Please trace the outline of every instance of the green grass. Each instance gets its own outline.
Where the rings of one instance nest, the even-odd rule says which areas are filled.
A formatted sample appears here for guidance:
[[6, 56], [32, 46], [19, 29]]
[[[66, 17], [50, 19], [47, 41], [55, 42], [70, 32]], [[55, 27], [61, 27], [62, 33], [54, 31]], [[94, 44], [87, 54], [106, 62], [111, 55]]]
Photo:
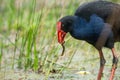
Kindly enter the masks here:
[[[47, 74], [52, 70], [54, 66], [53, 63], [55, 63], [57, 60], [60, 54], [58, 54], [60, 50], [61, 46], [57, 43], [56, 30], [56, 23], [59, 18], [67, 13], [69, 13], [66, 15], [71, 15], [75, 9], [75, 8], [80, 4], [71, 0], [69, 3], [70, 5], [67, 4], [64, 6], [64, 4], [57, 4], [57, 1], [54, 0], [52, 3], [50, 0], [50, 4], [41, 1], [35, 0], [18, 1], [14, 0], [8, 0], [10, 1], [4, 0], [5, 1], [1, 0], [1, 4], [5, 4], [7, 5], [2, 5], [2, 10], [4, 11], [1, 11], [3, 15], [0, 16], [1, 21], [1, 27], [0, 27], [2, 40], [0, 44], [1, 44], [0, 62], [2, 62], [2, 56], [3, 53], [7, 54], [12, 57], [10, 60], [10, 64], [12, 64], [12, 70], [13, 68], [14, 70], [16, 63], [18, 68], [27, 70], [28, 69], [32, 69], [35, 71], [41, 70]], [[4, 52], [5, 50], [9, 50], [8, 51], [12, 48], [12, 53], [8, 53]], [[65, 7], [68, 8], [69, 9], [65, 11]], [[11, 36], [13, 38], [8, 38]], [[8, 41], [8, 43], [5, 42]], [[5, 31], [6, 33], [3, 32]], [[50, 60], [51, 62], [48, 61]]]
[[52, 0], [47, 3], [47, 0], [0, 0], [0, 49], [0, 71], [4, 70], [6, 71], [8, 65], [12, 70], [18, 69], [22, 69], [26, 71], [30, 69], [38, 73], [43, 72], [46, 76], [46, 80], [49, 76], [51, 71], [52, 72], [55, 68], [56, 70], [60, 67], [59, 73], [61, 73], [69, 65], [72, 60], [74, 56], [74, 54], [77, 50], [84, 51], [89, 54], [90, 50], [93, 55], [98, 52], [92, 47], [86, 43], [80, 41], [76, 41], [68, 34], [66, 38], [66, 44], [65, 42], [66, 50], [65, 52], [67, 56], [67, 60], [64, 63], [65, 67], [58, 64], [57, 63], [61, 54], [61, 51], [62, 47], [58, 44], [57, 40], [56, 31], [56, 23], [59, 19], [60, 18], [66, 15], [73, 15], [75, 10], [81, 3], [89, 1], [89, 0], [83, 1], [85, 0], [76, 0], [78, 1], [72, 0], [64, 0], [60, 1], [56, 0]]

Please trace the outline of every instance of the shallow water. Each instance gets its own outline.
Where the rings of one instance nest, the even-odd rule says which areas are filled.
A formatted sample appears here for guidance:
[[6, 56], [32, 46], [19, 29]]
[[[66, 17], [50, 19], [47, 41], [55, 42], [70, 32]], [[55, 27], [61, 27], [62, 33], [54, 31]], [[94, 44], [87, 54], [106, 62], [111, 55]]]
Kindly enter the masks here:
[[[70, 69], [68, 71], [64, 71], [62, 78], [59, 80], [96, 80], [99, 68], [99, 57], [97, 53], [93, 54], [89, 53], [91, 54], [87, 53], [89, 54], [84, 53], [80, 53], [80, 51], [77, 51], [74, 56], [70, 65], [69, 66]], [[105, 68], [104, 68], [102, 80], [108, 80], [110, 75], [110, 71], [112, 66], [111, 67], [112, 63], [112, 57], [110, 52], [110, 54], [106, 53], [108, 54], [104, 54], [104, 55], [106, 59], [106, 61]], [[120, 71], [119, 73], [120, 69], [120, 65], [118, 62], [118, 67], [116, 71], [116, 73], [114, 79], [115, 80], [120, 80]]]
[[[96, 80], [99, 68], [99, 57], [97, 53], [91, 54], [93, 53], [86, 53], [78, 51], [77, 50], [70, 64], [61, 74], [55, 73], [51, 74], [47, 80]], [[0, 74], [0, 80], [44, 80], [45, 78], [44, 74], [41, 73], [39, 74], [36, 73], [31, 70], [29, 70], [25, 72], [23, 71], [25, 70], [21, 70], [15, 69], [17, 70], [10, 70], [12, 69], [8, 67], [10, 66], [6, 66], [6, 69], [1, 69]], [[108, 80], [109, 78], [112, 62], [112, 57], [110, 52], [110, 54], [106, 53], [108, 54], [104, 54], [107, 62], [106, 63], [105, 68], [103, 74], [102, 80]], [[118, 64], [118, 68], [117, 68], [114, 80], [120, 80], [120, 64]], [[68, 55], [65, 54], [65, 55], [61, 57], [60, 55], [60, 61], [59, 59], [58, 63], [63, 64], [65, 63], [63, 62], [67, 62]]]

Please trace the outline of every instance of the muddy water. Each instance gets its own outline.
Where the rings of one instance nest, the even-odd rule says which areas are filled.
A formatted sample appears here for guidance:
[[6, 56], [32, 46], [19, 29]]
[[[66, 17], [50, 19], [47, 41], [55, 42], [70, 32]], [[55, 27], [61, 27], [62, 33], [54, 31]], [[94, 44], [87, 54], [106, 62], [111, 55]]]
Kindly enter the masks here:
[[[96, 80], [98, 71], [99, 69], [99, 58], [98, 53], [86, 53], [83, 51], [76, 51], [76, 52], [68, 68], [69, 69], [65, 69], [62, 74], [57, 74], [59, 73], [53, 74], [51, 74], [47, 80]], [[6, 67], [6, 70], [5, 68], [0, 71], [0, 80], [44, 80], [45, 76], [43, 74], [39, 74], [35, 73], [31, 70], [30, 70], [26, 72], [23, 71], [25, 70], [18, 70], [14, 71], [10, 69], [8, 64]], [[110, 73], [110, 71], [112, 63], [112, 59], [111, 52], [109, 51], [106, 53], [104, 53], [105, 58], [107, 62], [106, 63], [105, 68], [103, 74], [102, 80], [108, 80]], [[120, 80], [120, 64], [118, 64], [118, 66], [115, 76], [114, 80]], [[61, 61], [57, 61], [61, 64], [65, 64], [63, 63], [68, 62], [67, 56], [69, 56], [65, 54], [60, 60]]]
[[[74, 56], [70, 65], [69, 64], [69, 69], [63, 72], [63, 75], [59, 78], [56, 79], [61, 80], [96, 80], [99, 68], [99, 63], [100, 65], [99, 60], [99, 54], [97, 53], [92, 54], [94, 53], [86, 53], [78, 51], [77, 51]], [[102, 80], [108, 80], [110, 75], [110, 71], [112, 66], [111, 67], [112, 63], [112, 57], [111, 53], [112, 54], [108, 49], [108, 51], [104, 50], [106, 51], [103, 50], [106, 61], [105, 68], [104, 68]], [[120, 80], [120, 71], [119, 73], [120, 69], [120, 64], [118, 64], [118, 66], [115, 76], [114, 80]], [[62, 60], [63, 60], [64, 63], [66, 60], [66, 56], [64, 56]], [[48, 79], [53, 80], [57, 80], [53, 78], [54, 79], [50, 78]]]

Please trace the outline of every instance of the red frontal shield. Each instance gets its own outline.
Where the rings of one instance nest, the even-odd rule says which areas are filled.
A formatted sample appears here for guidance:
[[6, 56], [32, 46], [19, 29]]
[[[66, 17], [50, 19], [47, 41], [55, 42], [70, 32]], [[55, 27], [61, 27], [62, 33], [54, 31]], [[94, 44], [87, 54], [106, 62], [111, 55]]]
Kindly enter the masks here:
[[65, 32], [61, 29], [61, 25], [62, 23], [61, 22], [57, 22], [57, 31], [58, 41], [60, 44], [64, 43], [64, 38], [66, 34], [66, 32]]

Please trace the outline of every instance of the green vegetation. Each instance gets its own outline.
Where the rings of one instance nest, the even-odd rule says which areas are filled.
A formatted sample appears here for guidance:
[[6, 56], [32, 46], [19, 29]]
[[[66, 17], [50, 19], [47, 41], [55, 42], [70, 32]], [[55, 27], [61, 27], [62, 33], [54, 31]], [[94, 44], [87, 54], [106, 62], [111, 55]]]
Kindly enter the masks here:
[[[67, 15], [73, 15], [77, 7], [82, 3], [91, 0], [85, 0], [87, 1], [81, 0], [32, 0], [0, 0], [0, 71], [5, 73], [7, 70], [11, 69], [15, 70], [17, 69], [21, 70], [21, 69], [26, 71], [31, 69], [36, 72], [39, 73], [44, 73], [46, 77], [47, 80], [48, 76], [49, 78], [50, 72], [56, 73], [55, 72], [61, 73], [70, 63], [71, 62], [75, 52], [78, 50], [82, 52], [86, 51], [86, 54], [90, 52], [90, 50], [92, 54], [96, 54], [97, 52], [94, 48], [87, 44], [87, 43], [79, 41], [76, 41], [68, 35], [66, 38], [66, 44], [65, 42], [66, 49], [65, 54], [67, 58], [65, 59], [68, 59], [64, 61], [63, 65], [56, 63], [61, 60], [58, 58], [60, 57], [62, 48], [61, 47], [57, 42], [56, 29], [56, 23], [59, 19], [61, 17]], [[5, 77], [1, 75], [3, 77], [1, 78]]]

